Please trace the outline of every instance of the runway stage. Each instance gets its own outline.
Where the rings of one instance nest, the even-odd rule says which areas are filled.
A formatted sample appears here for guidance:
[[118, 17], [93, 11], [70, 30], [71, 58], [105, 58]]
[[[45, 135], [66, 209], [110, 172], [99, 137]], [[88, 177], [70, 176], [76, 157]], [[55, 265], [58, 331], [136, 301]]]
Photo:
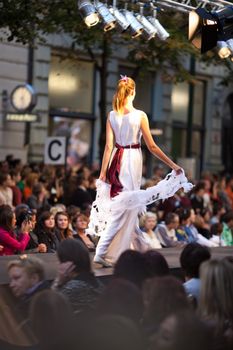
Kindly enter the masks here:
[[[180, 275], [181, 271], [179, 259], [180, 254], [182, 249], [178, 248], [165, 248], [157, 250], [163, 254], [167, 261], [172, 274]], [[41, 259], [44, 263], [46, 271], [46, 275], [47, 279], [51, 280], [55, 278], [57, 267], [58, 262], [56, 254], [52, 253], [45, 253], [41, 254], [36, 254], [37, 257]], [[7, 265], [10, 260], [17, 259], [17, 255], [13, 256], [4, 256], [0, 257], [0, 285], [8, 284], [9, 281], [7, 273]], [[229, 255], [233, 256], [233, 247], [219, 247], [217, 248], [212, 248], [211, 253], [213, 258], [221, 259], [225, 256]], [[95, 274], [98, 278], [104, 278], [108, 279], [112, 274], [112, 268], [103, 268], [99, 265], [93, 263], [93, 270]], [[91, 253], [91, 259], [94, 257]]]

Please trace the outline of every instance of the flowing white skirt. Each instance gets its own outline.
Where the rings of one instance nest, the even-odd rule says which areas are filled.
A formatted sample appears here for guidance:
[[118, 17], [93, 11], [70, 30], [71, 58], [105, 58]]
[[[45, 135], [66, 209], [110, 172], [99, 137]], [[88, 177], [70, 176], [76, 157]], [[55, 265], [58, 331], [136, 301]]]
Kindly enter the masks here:
[[143, 190], [136, 190], [124, 191], [115, 197], [110, 199], [110, 185], [100, 180], [96, 180], [97, 191], [97, 195], [92, 207], [89, 226], [87, 232], [90, 234], [96, 234], [100, 236], [100, 240], [97, 247], [96, 254], [104, 257], [111, 262], [115, 262], [121, 253], [127, 249], [132, 248], [140, 250], [146, 250], [148, 246], [140, 233], [138, 222], [138, 214], [146, 212], [146, 206], [158, 200], [164, 200], [172, 196], [181, 188], [186, 192], [190, 191], [193, 186], [186, 178], [184, 172], [177, 176], [174, 170], [162, 180], [156, 185]]

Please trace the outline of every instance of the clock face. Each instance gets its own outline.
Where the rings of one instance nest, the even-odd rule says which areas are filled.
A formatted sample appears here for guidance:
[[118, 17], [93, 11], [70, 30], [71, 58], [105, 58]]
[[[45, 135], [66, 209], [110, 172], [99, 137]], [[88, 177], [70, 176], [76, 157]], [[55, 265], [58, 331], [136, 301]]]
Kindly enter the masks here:
[[11, 102], [14, 108], [18, 111], [23, 112], [28, 110], [35, 106], [35, 100], [36, 96], [33, 89], [30, 85], [26, 84], [27, 85], [20, 85], [16, 87], [13, 91], [11, 95]]

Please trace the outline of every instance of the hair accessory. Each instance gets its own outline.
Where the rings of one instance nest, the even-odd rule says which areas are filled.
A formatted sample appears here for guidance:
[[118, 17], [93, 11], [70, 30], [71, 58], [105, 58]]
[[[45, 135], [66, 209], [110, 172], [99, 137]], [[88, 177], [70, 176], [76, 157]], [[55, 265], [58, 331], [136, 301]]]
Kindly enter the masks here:
[[128, 79], [129, 78], [125, 75], [120, 75], [120, 81], [123, 81], [127, 83]]

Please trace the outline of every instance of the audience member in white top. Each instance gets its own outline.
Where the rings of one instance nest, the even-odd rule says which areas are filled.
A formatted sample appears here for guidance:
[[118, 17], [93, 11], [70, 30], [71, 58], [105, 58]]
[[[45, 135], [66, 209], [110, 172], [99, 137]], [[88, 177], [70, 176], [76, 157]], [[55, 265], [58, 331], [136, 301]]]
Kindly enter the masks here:
[[12, 185], [11, 178], [9, 174], [2, 173], [1, 175], [0, 173], [0, 205], [9, 205], [12, 209], [13, 205], [13, 193], [11, 188], [9, 187]]
[[156, 214], [151, 212], [147, 212], [141, 219], [141, 221], [142, 233], [143, 237], [150, 248], [151, 249], [157, 249], [162, 248], [162, 247], [154, 231], [155, 228], [157, 223], [157, 216]]

